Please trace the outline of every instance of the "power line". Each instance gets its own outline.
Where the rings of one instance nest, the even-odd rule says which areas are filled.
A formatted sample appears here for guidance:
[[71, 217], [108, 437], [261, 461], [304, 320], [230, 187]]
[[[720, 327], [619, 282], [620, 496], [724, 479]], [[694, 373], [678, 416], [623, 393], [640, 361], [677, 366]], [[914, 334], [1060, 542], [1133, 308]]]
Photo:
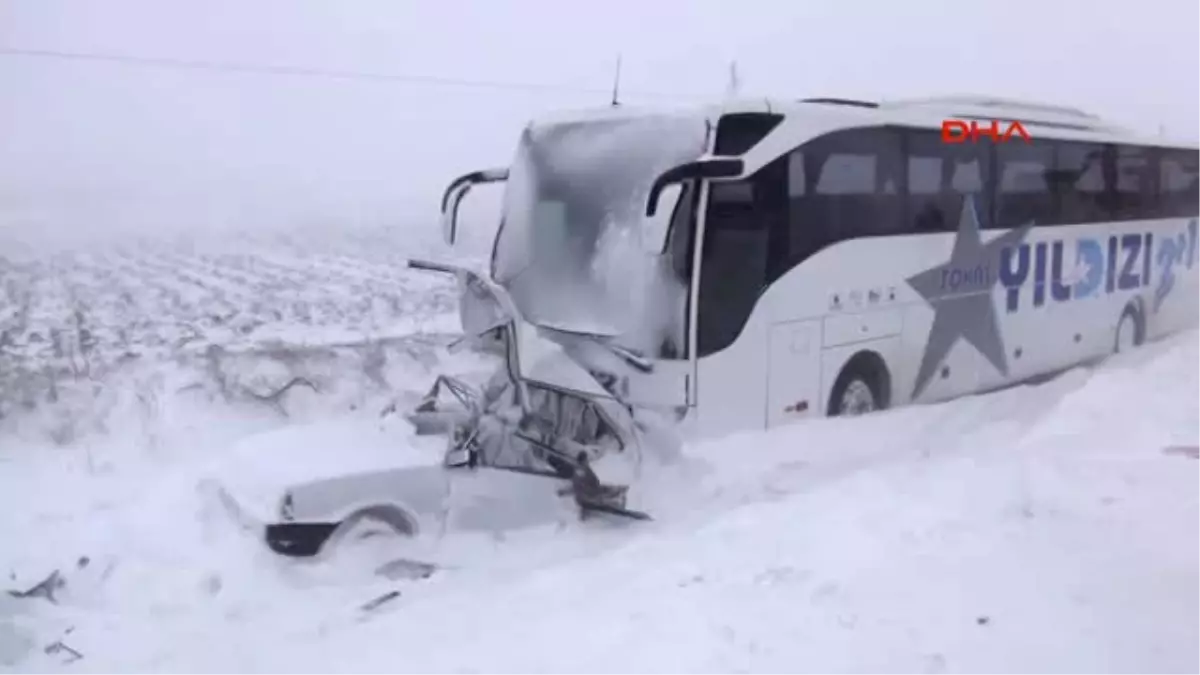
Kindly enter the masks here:
[[[460, 78], [415, 74], [351, 71], [292, 66], [283, 66], [131, 55], [77, 52], [13, 47], [0, 47], [0, 56], [21, 57], [100, 62], [155, 68], [298, 77], [311, 77], [346, 80], [401, 82], [436, 86], [590, 94], [610, 94], [607, 88]], [[645, 97], [676, 100], [702, 98], [699, 94], [673, 94], [658, 92], [633, 92], [637, 95]]]

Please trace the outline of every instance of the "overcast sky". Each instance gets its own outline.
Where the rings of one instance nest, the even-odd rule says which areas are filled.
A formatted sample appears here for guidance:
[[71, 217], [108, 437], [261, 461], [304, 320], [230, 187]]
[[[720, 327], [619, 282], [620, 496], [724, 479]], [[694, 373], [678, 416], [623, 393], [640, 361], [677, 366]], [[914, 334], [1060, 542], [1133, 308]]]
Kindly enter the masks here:
[[1156, 134], [1159, 128], [1194, 139], [1200, 117], [1200, 12], [1197, 0], [1147, 0], [1137, 3], [1096, 0], [1007, 0], [993, 3], [940, 0], [610, 0], [599, 2], [544, 0], [0, 0], [0, 47], [543, 85], [551, 89], [489, 88], [391, 80], [359, 80], [162, 68], [0, 54], [0, 229], [102, 232], [127, 226], [165, 232], [180, 228], [287, 227], [300, 222], [338, 224], [434, 222], [441, 188], [459, 172], [508, 162], [521, 124], [538, 112], [605, 102], [617, 53], [623, 54], [622, 87], [629, 102], [663, 102], [721, 95], [731, 59], [738, 62], [744, 93], [791, 97], [822, 95], [893, 97], [971, 91], [1073, 104]]

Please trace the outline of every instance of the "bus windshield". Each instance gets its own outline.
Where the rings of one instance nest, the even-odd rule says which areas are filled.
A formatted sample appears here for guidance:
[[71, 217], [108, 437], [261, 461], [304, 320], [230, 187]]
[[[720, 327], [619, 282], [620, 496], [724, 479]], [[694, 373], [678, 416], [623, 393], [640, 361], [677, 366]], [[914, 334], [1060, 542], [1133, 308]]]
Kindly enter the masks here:
[[640, 239], [646, 199], [653, 180], [666, 169], [699, 158], [706, 148], [707, 126], [703, 117], [650, 116], [601, 118], [527, 127], [509, 172], [502, 219], [492, 258], [492, 277], [510, 293], [525, 319], [537, 324], [620, 337], [642, 327], [646, 313], [640, 309], [656, 301], [655, 282], [664, 276]]

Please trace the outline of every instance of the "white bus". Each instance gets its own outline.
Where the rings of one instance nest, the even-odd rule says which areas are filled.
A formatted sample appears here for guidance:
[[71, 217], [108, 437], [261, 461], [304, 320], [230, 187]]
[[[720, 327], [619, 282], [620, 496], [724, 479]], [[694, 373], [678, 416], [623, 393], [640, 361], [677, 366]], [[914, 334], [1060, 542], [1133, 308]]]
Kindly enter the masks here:
[[[534, 324], [618, 335], [653, 358], [654, 372], [629, 383], [631, 401], [676, 407], [688, 435], [704, 436], [770, 426], [815, 416], [857, 414], [914, 402], [930, 402], [1011, 385], [1197, 325], [1198, 145], [1132, 134], [1079, 110], [995, 99], [960, 97], [878, 103], [835, 99], [751, 100], [671, 114], [605, 110], [533, 123], [526, 129], [511, 167], [469, 174], [454, 182], [442, 200], [445, 233], [454, 242], [458, 204], [473, 184], [508, 182], [489, 273]], [[949, 119], [1020, 124], [1030, 137], [946, 143], [942, 123]], [[635, 253], [621, 243], [631, 235], [653, 243], [654, 265], [629, 264]]]

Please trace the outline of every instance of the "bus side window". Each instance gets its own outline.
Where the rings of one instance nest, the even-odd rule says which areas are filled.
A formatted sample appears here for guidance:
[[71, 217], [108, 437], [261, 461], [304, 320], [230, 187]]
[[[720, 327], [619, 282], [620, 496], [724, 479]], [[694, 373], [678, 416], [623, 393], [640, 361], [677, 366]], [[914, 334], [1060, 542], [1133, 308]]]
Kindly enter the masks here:
[[787, 267], [794, 266], [822, 249], [838, 242], [862, 237], [894, 235], [903, 232], [902, 159], [900, 136], [895, 130], [886, 128], [866, 128], [838, 132], [812, 140], [789, 154], [788, 196], [790, 200], [788, 238], [789, 253]]
[[954, 145], [944, 144], [938, 132], [927, 130], [910, 130], [905, 133], [905, 145], [907, 161], [907, 203], [905, 211], [909, 222], [909, 231], [916, 233], [953, 232], [957, 230], [964, 200], [968, 196], [974, 197], [979, 223], [982, 228], [991, 226], [989, 197], [986, 188], [990, 179], [988, 168], [991, 145], [985, 143]]
[[1104, 175], [1102, 166], [1103, 158], [1102, 146], [1098, 144], [1069, 141], [1057, 142], [1055, 168], [1051, 176], [1051, 188], [1055, 191], [1058, 208], [1058, 217], [1056, 222], [1060, 224], [1075, 224], [1108, 220], [1104, 205]]
[[693, 252], [692, 245], [695, 235], [695, 213], [698, 196], [696, 181], [689, 181], [683, 184], [668, 226], [666, 249], [674, 275], [683, 284], [690, 285], [693, 265]]
[[995, 228], [1014, 228], [1029, 224], [1040, 226], [1051, 225], [1058, 222], [1058, 210], [1052, 184], [1055, 180], [1054, 167], [1054, 145], [1036, 139], [1032, 144], [1010, 143], [999, 145], [995, 148], [997, 180], [995, 186]]
[[1156, 176], [1149, 148], [1129, 145], [1115, 146], [1114, 160], [1115, 164], [1115, 181], [1112, 187], [1111, 205], [1112, 217], [1116, 220], [1137, 220], [1154, 218], [1157, 211], [1157, 199]]
[[1160, 163], [1159, 198], [1159, 217], [1197, 217], [1200, 203], [1200, 180], [1198, 168], [1200, 164], [1200, 153], [1194, 150], [1163, 150]]

